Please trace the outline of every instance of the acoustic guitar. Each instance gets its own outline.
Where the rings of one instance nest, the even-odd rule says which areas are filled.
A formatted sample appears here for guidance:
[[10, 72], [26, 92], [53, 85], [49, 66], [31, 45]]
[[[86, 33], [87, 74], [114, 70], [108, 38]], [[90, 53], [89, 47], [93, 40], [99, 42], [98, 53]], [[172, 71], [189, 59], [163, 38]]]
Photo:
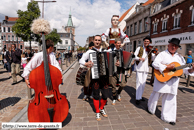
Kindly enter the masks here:
[[160, 73], [160, 71], [155, 69], [154, 68], [154, 73], [157, 80], [161, 82], [165, 82], [169, 80], [173, 77], [177, 76], [181, 76], [183, 73], [183, 68], [185, 68], [193, 65], [191, 64], [193, 63], [191, 63], [184, 65], [181, 66], [178, 62], [173, 62], [168, 65], [173, 64], [175, 65], [175, 68], [173, 70], [167, 69], [164, 70], [163, 73]]

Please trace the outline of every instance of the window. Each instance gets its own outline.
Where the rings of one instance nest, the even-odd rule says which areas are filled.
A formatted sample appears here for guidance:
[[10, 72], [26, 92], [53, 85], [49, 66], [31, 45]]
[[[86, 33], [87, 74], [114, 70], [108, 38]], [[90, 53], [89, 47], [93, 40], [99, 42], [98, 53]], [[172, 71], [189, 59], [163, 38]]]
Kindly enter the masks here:
[[144, 20], [144, 30], [145, 32], [149, 30], [147, 30], [148, 23], [148, 19], [146, 17]]
[[137, 33], [137, 23], [135, 23], [134, 32], [135, 36]]
[[6, 49], [6, 45], [4, 45], [5, 50]]
[[22, 45], [20, 45], [20, 49], [22, 49]]
[[142, 21], [140, 19], [139, 24], [139, 33], [143, 32], [142, 31]]
[[134, 35], [132, 33], [133, 29], [133, 25], [131, 25], [130, 28], [130, 36]]
[[63, 35], [60, 36], [63, 37]]
[[8, 27], [8, 32], [10, 32], [10, 27]]
[[174, 27], [172, 28], [176, 28], [180, 27], [180, 14], [176, 14], [174, 17]]
[[127, 31], [126, 33], [129, 37], [129, 26], [127, 26]]
[[154, 23], [153, 29], [153, 33], [157, 33], [157, 23]]
[[138, 41], [138, 46], [141, 46], [141, 41]]
[[194, 24], [194, 7], [192, 10], [192, 15], [191, 24]]
[[14, 35], [12, 35], [12, 41], [14, 41]]
[[132, 51], [132, 43], [130, 43], [130, 49], [129, 49], [131, 53]]
[[178, 1], [179, 0], [171, 0], [171, 4], [172, 4]]
[[69, 37], [68, 33], [67, 35], [66, 33], [66, 37]]
[[62, 41], [58, 42], [61, 44], [62, 44]]
[[1, 40], [3, 40], [3, 36], [1, 36]]
[[163, 19], [162, 26], [162, 31], [168, 30], [167, 29], [167, 19], [165, 19], [164, 21]]
[[6, 41], [6, 36], [5, 34], [3, 40]]
[[68, 44], [68, 40], [65, 40], [65, 44]]
[[3, 28], [3, 32], [6, 32], [6, 28], [4, 26]]
[[10, 35], [8, 35], [8, 41], [10, 41]]

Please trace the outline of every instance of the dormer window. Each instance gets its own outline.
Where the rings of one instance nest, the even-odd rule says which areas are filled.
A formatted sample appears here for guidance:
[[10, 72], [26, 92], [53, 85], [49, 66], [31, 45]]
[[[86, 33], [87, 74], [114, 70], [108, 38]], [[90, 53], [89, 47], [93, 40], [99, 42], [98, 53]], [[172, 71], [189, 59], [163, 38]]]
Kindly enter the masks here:
[[174, 17], [174, 24], [173, 28], [176, 28], [180, 27], [180, 17], [181, 15], [180, 14], [176, 14]]

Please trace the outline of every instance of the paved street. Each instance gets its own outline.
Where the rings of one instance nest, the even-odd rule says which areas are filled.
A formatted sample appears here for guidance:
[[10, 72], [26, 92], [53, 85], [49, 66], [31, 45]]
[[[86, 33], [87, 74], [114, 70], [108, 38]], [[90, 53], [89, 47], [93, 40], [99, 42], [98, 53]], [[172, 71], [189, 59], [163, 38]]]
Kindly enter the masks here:
[[[108, 115], [108, 119], [103, 117], [101, 121], [95, 121], [95, 115], [92, 100], [87, 101], [83, 101], [82, 99], [84, 95], [83, 94], [82, 86], [76, 85], [75, 80], [75, 75], [77, 71], [78, 67], [78, 62], [75, 65], [71, 67], [67, 73], [63, 76], [64, 80], [64, 84], [60, 86], [60, 92], [65, 95], [70, 103], [70, 108], [68, 116], [63, 123], [63, 129], [68, 130], [123, 130], [127, 129], [132, 130], [164, 130], [164, 128], [181, 130], [194, 130], [194, 91], [193, 87], [194, 81], [192, 76], [191, 81], [191, 86], [187, 88], [184, 87], [185, 83], [185, 79], [181, 78], [181, 83], [179, 89], [177, 98], [178, 100], [178, 105], [177, 122], [175, 126], [170, 125], [164, 122], [160, 119], [161, 107], [161, 98], [159, 101], [155, 115], [151, 115], [146, 112], [146, 107], [147, 101], [152, 91], [152, 87], [148, 83], [150, 78], [149, 74], [143, 97], [145, 97], [146, 101], [141, 103], [139, 106], [135, 105], [135, 73], [133, 73], [132, 77], [128, 79], [127, 85], [121, 95], [122, 101], [120, 102], [116, 102], [115, 106], [111, 105], [111, 90], [110, 95], [105, 109]], [[27, 107], [25, 107], [28, 102], [26, 90], [26, 86], [24, 82], [20, 82], [19, 84], [13, 86], [11, 85], [12, 79], [8, 79], [3, 81], [2, 79], [9, 77], [10, 76], [4, 77], [7, 74], [2, 72], [3, 70], [1, 65], [1, 70], [0, 76], [1, 80], [1, 91], [0, 90], [1, 103], [7, 103], [7, 105], [2, 107], [1, 110], [0, 121], [3, 122], [15, 121], [20, 122], [27, 122]]]

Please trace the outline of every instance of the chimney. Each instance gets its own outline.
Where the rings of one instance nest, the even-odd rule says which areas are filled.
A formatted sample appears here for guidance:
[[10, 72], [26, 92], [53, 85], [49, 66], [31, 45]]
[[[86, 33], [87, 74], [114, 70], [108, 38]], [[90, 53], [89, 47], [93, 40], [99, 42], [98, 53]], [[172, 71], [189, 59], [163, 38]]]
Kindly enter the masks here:
[[9, 17], [7, 16], [5, 16], [5, 20], [7, 21]]

